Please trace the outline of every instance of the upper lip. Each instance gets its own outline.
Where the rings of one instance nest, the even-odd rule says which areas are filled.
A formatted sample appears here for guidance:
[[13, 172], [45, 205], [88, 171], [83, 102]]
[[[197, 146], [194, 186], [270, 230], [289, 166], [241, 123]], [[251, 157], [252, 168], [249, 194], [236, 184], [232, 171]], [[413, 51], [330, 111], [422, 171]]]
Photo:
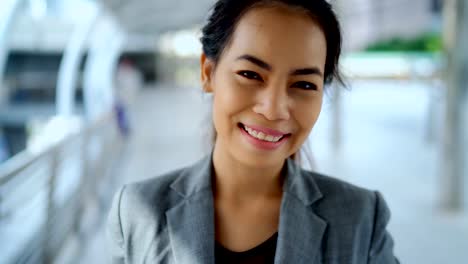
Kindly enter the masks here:
[[263, 132], [265, 134], [270, 135], [276, 137], [283, 136], [288, 134], [290, 133], [286, 133], [273, 129], [256, 125], [244, 124], [240, 123], [243, 125], [253, 129], [254, 130], [259, 132]]

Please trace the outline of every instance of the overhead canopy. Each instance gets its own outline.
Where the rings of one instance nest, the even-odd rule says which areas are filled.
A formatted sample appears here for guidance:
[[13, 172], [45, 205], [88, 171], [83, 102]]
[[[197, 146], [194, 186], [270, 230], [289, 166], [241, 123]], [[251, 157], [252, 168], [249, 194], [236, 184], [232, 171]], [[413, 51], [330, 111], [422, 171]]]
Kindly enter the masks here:
[[110, 11], [116, 18], [125, 30], [131, 33], [142, 34], [148, 34], [157, 35], [168, 31], [186, 28], [203, 22], [207, 15], [208, 10], [216, 0], [138, 0], [138, 2], [125, 0], [100, 0], [104, 7]]

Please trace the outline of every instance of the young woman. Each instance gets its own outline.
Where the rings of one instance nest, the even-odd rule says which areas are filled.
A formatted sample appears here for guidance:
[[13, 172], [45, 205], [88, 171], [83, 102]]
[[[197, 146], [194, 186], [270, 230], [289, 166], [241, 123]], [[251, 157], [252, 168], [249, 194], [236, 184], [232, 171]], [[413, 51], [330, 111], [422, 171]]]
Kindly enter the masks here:
[[114, 263], [177, 263], [181, 264], [212, 263], [288, 263], [384, 264], [398, 263], [393, 253], [393, 240], [386, 230], [390, 213], [381, 195], [323, 175], [304, 170], [297, 164], [299, 150], [315, 124], [321, 110], [325, 84], [340, 78], [337, 66], [341, 50], [341, 34], [337, 19], [329, 4], [324, 0], [218, 0], [203, 30], [201, 64], [201, 76], [203, 91], [213, 94], [213, 121], [216, 133], [213, 149], [210, 155], [191, 166], [142, 182], [126, 185], [117, 193], [109, 216], [108, 231]]

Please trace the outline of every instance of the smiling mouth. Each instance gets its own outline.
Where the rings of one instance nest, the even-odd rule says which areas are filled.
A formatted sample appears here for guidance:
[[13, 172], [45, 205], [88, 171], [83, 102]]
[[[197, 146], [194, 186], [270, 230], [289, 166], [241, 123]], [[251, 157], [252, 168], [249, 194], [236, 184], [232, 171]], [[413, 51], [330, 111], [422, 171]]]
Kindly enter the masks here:
[[248, 127], [241, 123], [238, 123], [238, 127], [242, 129], [251, 136], [259, 140], [267, 142], [276, 143], [280, 142], [281, 141], [286, 138], [291, 136], [291, 134], [284, 134], [280, 136], [270, 135], [261, 131], [258, 131], [249, 127]]

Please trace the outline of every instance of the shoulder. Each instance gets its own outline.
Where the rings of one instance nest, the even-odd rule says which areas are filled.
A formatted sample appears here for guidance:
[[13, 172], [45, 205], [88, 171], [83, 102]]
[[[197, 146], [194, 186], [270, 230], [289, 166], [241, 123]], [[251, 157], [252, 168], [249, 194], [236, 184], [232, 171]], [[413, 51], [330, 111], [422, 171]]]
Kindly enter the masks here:
[[[391, 214], [387, 204], [385, 200], [380, 192], [360, 187], [345, 181], [313, 172], [307, 172], [309, 176], [314, 178], [315, 182], [322, 193], [322, 198], [315, 205], [314, 209], [315, 213], [328, 223], [326, 247], [330, 249], [342, 248], [346, 251], [345, 255], [351, 256], [355, 254], [361, 255], [362, 259], [369, 259], [369, 263], [398, 263], [393, 253], [393, 239], [387, 230], [387, 226], [390, 220]], [[356, 242], [349, 248], [349, 241]]]
[[364, 218], [372, 222], [373, 222], [375, 216], [376, 210], [382, 209], [388, 211], [386, 204], [381, 194], [377, 191], [358, 186], [349, 182], [336, 178], [315, 172], [307, 171], [302, 171], [309, 177], [313, 179], [321, 193], [322, 197], [316, 204], [316, 210], [325, 215], [331, 215], [331, 217], [336, 217], [340, 215], [345, 215], [351, 219], [355, 218], [355, 220]]
[[138, 233], [138, 237], [143, 237], [151, 230], [157, 230], [153, 232], [159, 232], [166, 224], [164, 215], [167, 210], [172, 207], [181, 200], [179, 195], [175, 192], [171, 192], [171, 186], [187, 168], [181, 168], [164, 174], [141, 181], [123, 185], [114, 195], [113, 201], [107, 217], [107, 234], [110, 239], [113, 251], [117, 252], [126, 244], [125, 240], [129, 239]]
[[124, 185], [114, 196], [113, 208], [118, 208], [119, 213], [123, 222], [125, 218], [132, 219], [137, 219], [133, 221], [142, 221], [145, 219], [164, 219], [163, 214], [169, 209], [174, 207], [182, 201], [189, 195], [204, 189], [210, 182], [210, 156], [205, 156], [198, 161], [187, 166], [145, 180]]
[[[155, 234], [161, 234], [165, 232], [166, 224], [164, 215], [167, 210], [181, 200], [179, 194], [171, 191], [171, 186], [187, 168], [181, 168], [149, 179], [124, 185], [115, 193], [111, 208], [108, 213], [106, 229], [108, 245], [114, 257], [122, 261], [125, 258], [129, 258], [128, 252], [128, 248], [139, 247], [145, 247], [152, 243], [158, 243], [166, 241], [164, 236], [159, 235], [155, 241]], [[137, 252], [130, 254], [130, 258], [136, 258], [143, 257]]]
[[151, 200], [152, 201], [156, 200], [160, 200], [160, 198], [165, 197], [171, 188], [171, 184], [186, 170], [186, 166], [160, 175], [154, 176], [145, 180], [140, 181], [127, 184], [123, 187], [128, 196], [138, 199], [139, 202], [143, 202], [147, 200]]
[[341, 179], [318, 173], [308, 171], [309, 175], [314, 179], [316, 183], [323, 195], [323, 199], [328, 201], [329, 200], [337, 202], [353, 201], [355, 203], [365, 204], [371, 202], [375, 201], [375, 191], [354, 184]]
[[164, 212], [166, 209], [171, 207], [173, 203], [177, 201], [179, 197], [176, 193], [171, 191], [171, 185], [178, 179], [180, 175], [184, 173], [187, 167], [183, 167], [148, 179], [136, 182], [125, 184], [115, 196], [120, 196], [120, 210], [123, 212], [129, 212], [130, 214], [147, 212], [152, 214], [156, 214], [160, 212]]

